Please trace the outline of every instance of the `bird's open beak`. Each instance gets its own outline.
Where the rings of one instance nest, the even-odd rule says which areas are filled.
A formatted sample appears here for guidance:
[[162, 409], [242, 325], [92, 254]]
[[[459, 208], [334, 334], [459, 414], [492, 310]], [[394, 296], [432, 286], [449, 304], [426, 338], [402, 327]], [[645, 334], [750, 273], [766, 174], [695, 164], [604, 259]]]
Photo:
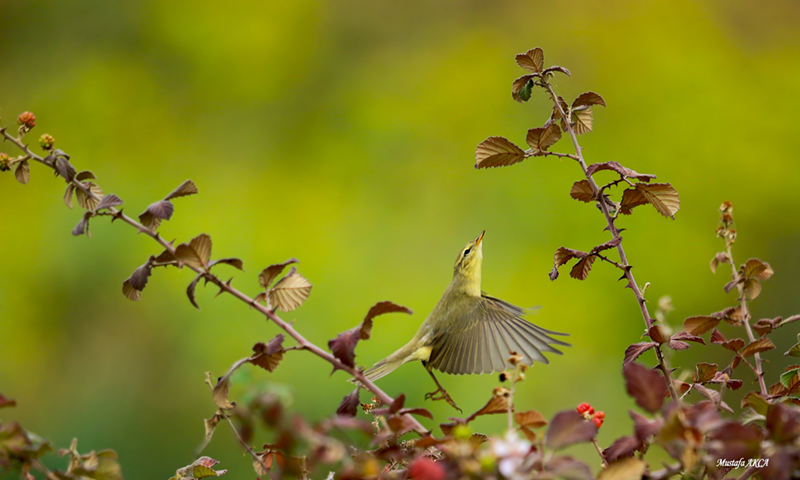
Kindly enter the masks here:
[[477, 239], [476, 242], [476, 246], [480, 245], [480, 243], [481, 243], [485, 233], [485, 229]]

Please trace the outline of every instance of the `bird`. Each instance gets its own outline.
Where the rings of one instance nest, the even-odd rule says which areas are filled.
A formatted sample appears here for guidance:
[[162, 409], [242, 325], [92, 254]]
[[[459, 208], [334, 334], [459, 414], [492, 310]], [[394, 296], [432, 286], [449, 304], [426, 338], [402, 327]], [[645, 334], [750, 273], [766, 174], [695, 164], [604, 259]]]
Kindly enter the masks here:
[[411, 340], [404, 346], [363, 373], [368, 380], [375, 381], [387, 375], [405, 363], [419, 360], [435, 382], [438, 389], [425, 395], [425, 399], [444, 400], [455, 409], [460, 409], [439, 382], [432, 370], [436, 370], [449, 374], [485, 374], [505, 371], [509, 365], [506, 360], [514, 354], [522, 357], [521, 363], [530, 366], [537, 362], [548, 364], [549, 360], [544, 356], [545, 352], [563, 354], [552, 345], [571, 346], [549, 335], [568, 336], [568, 334], [546, 330], [524, 319], [527, 310], [487, 294], [481, 290], [481, 278], [484, 230], [478, 237], [468, 243], [459, 253], [455, 263], [452, 280], [439, 301]]

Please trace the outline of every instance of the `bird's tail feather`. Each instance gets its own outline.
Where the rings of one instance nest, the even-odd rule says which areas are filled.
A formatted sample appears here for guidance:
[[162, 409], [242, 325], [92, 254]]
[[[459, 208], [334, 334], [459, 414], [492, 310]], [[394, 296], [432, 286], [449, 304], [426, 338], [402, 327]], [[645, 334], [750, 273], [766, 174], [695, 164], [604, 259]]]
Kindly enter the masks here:
[[[363, 373], [367, 380], [374, 381], [387, 375], [405, 363], [413, 359], [413, 352], [417, 349], [413, 341], [391, 355], [378, 362], [372, 367]], [[351, 378], [350, 383], [358, 383], [357, 378]]]

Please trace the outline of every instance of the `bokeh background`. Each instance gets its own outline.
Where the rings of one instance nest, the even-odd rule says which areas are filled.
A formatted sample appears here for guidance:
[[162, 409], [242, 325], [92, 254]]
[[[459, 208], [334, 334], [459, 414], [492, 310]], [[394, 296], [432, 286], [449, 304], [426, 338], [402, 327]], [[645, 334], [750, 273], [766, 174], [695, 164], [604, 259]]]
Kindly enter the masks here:
[[[772, 263], [776, 272], [752, 306], [757, 318], [800, 313], [800, 200], [796, 111], [800, 106], [800, 9], [795, 2], [698, 1], [532, 2], [492, 1], [391, 2], [230, 0], [226, 3], [186, 1], [41, 1], [0, 3], [0, 118], [8, 127], [21, 111], [32, 110], [39, 119], [30, 141], [50, 132], [79, 169], [92, 168], [106, 191], [124, 198], [127, 212], [138, 213], [189, 177], [199, 185], [201, 195], [177, 200], [175, 217], [160, 228], [163, 236], [184, 241], [203, 231], [213, 236], [215, 256], [241, 256], [247, 272], [231, 271], [236, 286], [255, 296], [260, 269], [295, 255], [315, 288], [305, 306], [284, 316], [318, 345], [358, 323], [372, 303], [386, 298], [414, 309], [415, 314], [379, 317], [371, 340], [359, 345], [357, 361], [368, 366], [408, 341], [447, 285], [458, 249], [486, 228], [483, 289], [511, 302], [542, 307], [534, 322], [571, 334], [572, 347], [548, 366], [537, 365], [519, 387], [518, 406], [551, 414], [587, 401], [608, 414], [598, 439], [603, 446], [631, 429], [620, 366], [625, 348], [644, 332], [636, 302], [611, 268], [597, 264], [586, 282], [547, 279], [554, 250], [562, 245], [585, 250], [607, 239], [599, 212], [568, 197], [579, 170], [571, 162], [538, 158], [507, 169], [473, 170], [475, 145], [490, 135], [504, 135], [523, 146], [526, 130], [544, 122], [550, 108], [540, 91], [523, 106], [510, 100], [510, 82], [522, 73], [513, 55], [539, 45], [546, 50], [546, 63], [567, 66], [574, 77], [557, 77], [556, 86], [568, 99], [590, 89], [603, 94], [609, 108], [595, 108], [595, 131], [580, 138], [589, 162], [613, 160], [676, 185], [683, 205], [673, 222], [646, 206], [619, 221], [638, 282], [647, 282], [651, 309], [661, 295], [672, 295], [675, 308], [668, 321], [677, 327], [686, 316], [715, 312], [735, 303], [722, 289], [729, 270], [712, 275], [707, 264], [722, 244], [714, 235], [720, 202], [731, 199], [740, 236], [734, 255], [741, 261], [754, 255]], [[80, 214], [63, 206], [62, 182], [35, 164], [30, 185], [19, 185], [10, 174], [0, 176], [0, 393], [18, 400], [19, 407], [0, 412], [64, 447], [76, 436], [82, 449], [116, 448], [127, 478], [165, 478], [190, 461], [214, 406], [203, 380], [206, 370], [217, 375], [279, 330], [239, 302], [199, 288], [200, 312], [185, 299], [188, 272], [156, 270], [138, 304], [121, 295], [121, 282], [158, 247], [123, 225], [94, 220], [91, 238], [70, 236]], [[289, 354], [274, 374], [245, 368], [232, 389], [234, 399], [257, 389], [275, 389], [291, 400], [293, 409], [315, 420], [331, 414], [349, 389], [345, 376], [309, 354]], [[409, 404], [427, 406], [441, 420], [454, 413], [447, 405], [422, 402], [432, 385], [419, 364], [408, 365], [378, 383], [390, 394], [406, 393]], [[498, 381], [495, 376], [443, 377], [443, 382], [467, 412], [481, 407]], [[222, 427], [206, 451], [231, 470], [227, 478], [254, 477], [231, 433]], [[797, 327], [780, 331], [778, 349], [766, 354], [773, 383], [788, 361], [781, 353], [793, 343]], [[697, 360], [727, 362], [721, 348], [683, 352], [671, 361], [689, 369]], [[486, 433], [502, 431], [505, 419], [481, 418], [475, 425]], [[598, 466], [593, 450], [576, 448], [572, 452]], [[726, 336], [744, 335], [723, 324]], [[555, 149], [572, 151], [563, 139]]]

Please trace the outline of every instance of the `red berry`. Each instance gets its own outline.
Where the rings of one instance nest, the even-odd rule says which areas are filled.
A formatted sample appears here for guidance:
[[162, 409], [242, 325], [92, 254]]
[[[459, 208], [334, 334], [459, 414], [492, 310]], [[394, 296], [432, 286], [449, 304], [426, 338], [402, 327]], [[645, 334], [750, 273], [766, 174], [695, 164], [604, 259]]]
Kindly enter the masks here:
[[592, 421], [596, 426], [599, 429], [603, 423], [603, 419], [601, 418], [594, 417], [593, 419], [592, 417]]
[[594, 414], [594, 418], [601, 419], [599, 420], [604, 420], [605, 416], [605, 414], [603, 411], [599, 411]]
[[441, 465], [426, 457], [421, 457], [413, 461], [409, 468], [409, 478], [421, 480], [443, 480], [445, 477], [445, 470]]
[[593, 410], [590, 404], [586, 403], [581, 403], [577, 408], [578, 413], [579, 413], [583, 414], [588, 412], [591, 413], [590, 410], [593, 411]]
[[18, 116], [18, 124], [27, 127], [29, 130], [35, 127], [35, 115], [30, 112], [25, 112]]

